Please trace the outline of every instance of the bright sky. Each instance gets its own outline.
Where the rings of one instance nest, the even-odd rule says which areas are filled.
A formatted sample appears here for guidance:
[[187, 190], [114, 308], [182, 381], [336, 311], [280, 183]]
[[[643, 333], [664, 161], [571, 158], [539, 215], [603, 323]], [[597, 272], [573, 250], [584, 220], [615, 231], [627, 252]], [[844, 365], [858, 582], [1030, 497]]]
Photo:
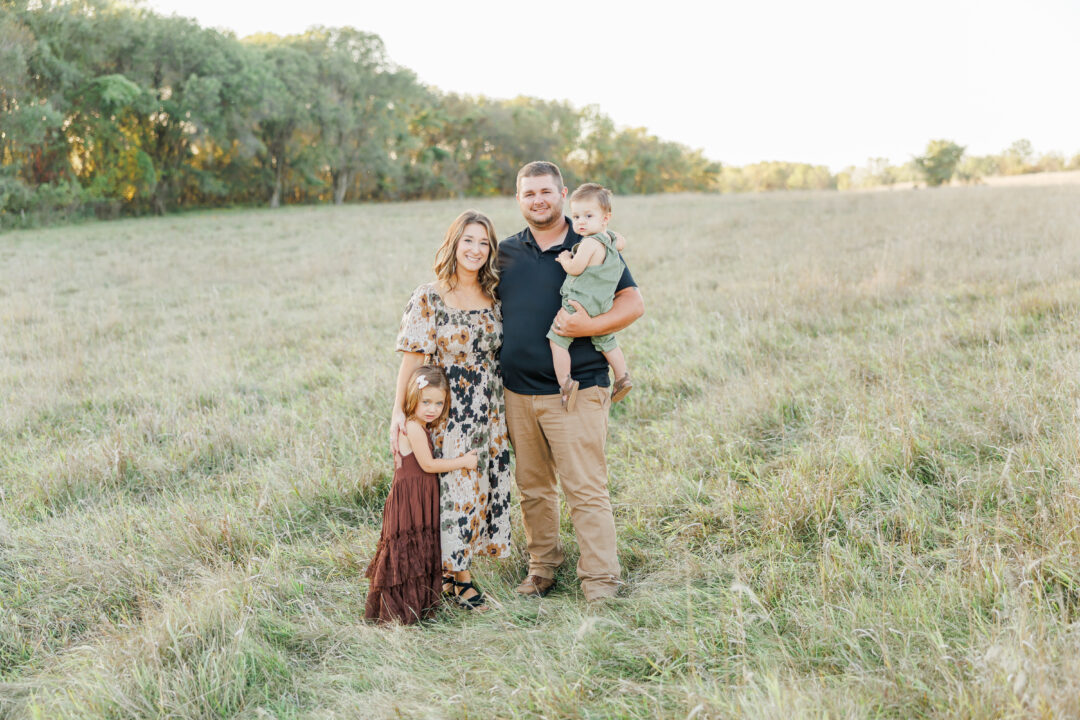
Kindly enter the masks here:
[[653, 4], [608, 0], [550, 0], [546, 2], [393, 0], [346, 2], [339, 0], [144, 0], [144, 5], [159, 12], [197, 18], [201, 25], [232, 30], [240, 37], [257, 32], [296, 34], [314, 25], [349, 26], [380, 35], [392, 60], [414, 71], [421, 81], [446, 91], [506, 98], [522, 95], [596, 105], [620, 126], [646, 127], [654, 135], [705, 150], [706, 157], [736, 166], [764, 160], [785, 160], [828, 165], [834, 170], [882, 156], [899, 165], [922, 151], [931, 138], [945, 138], [965, 145], [972, 154], [998, 153], [1020, 137], [1031, 140], [1037, 153], [1056, 150], [1070, 157], [1080, 152], [1080, 95], [1076, 87], [1080, 0], [816, 0], [662, 0]]

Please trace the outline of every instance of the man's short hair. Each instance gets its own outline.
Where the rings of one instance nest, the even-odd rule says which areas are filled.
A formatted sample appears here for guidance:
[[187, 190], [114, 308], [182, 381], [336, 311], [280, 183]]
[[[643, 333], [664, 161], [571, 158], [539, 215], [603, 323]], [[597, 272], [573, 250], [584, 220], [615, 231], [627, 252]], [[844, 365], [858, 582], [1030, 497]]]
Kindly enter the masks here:
[[571, 194], [570, 199], [572, 205], [575, 201], [590, 200], [595, 200], [604, 212], [610, 214], [612, 210], [611, 198], [612, 194], [610, 190], [596, 183], [585, 183], [580, 186]]
[[527, 164], [520, 169], [517, 175], [516, 182], [516, 188], [520, 188], [520, 182], [523, 177], [527, 177], [552, 176], [556, 181], [557, 185], [560, 190], [563, 186], [563, 180], [560, 169], [553, 163], [545, 161], [535, 161]]

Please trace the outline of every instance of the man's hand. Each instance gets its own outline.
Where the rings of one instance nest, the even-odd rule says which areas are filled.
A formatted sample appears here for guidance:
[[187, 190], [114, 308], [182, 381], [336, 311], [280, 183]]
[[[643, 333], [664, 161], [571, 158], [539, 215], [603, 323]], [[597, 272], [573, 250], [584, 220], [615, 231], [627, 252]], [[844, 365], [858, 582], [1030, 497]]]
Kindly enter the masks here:
[[612, 308], [607, 312], [590, 318], [579, 302], [568, 300], [576, 312], [570, 313], [561, 307], [552, 323], [556, 334], [568, 337], [593, 337], [618, 332], [629, 326], [644, 313], [644, 302], [637, 287], [628, 287], [616, 293]]
[[402, 458], [399, 449], [399, 441], [400, 435], [404, 432], [406, 419], [404, 413], [399, 409], [395, 409], [392, 415], [390, 426], [390, 443], [394, 459], [395, 468], [401, 468]]
[[553, 327], [556, 334], [568, 337], [590, 337], [594, 335], [590, 324], [592, 320], [581, 304], [570, 298], [569, 303], [574, 309], [575, 313], [570, 313], [561, 307], [554, 319]]

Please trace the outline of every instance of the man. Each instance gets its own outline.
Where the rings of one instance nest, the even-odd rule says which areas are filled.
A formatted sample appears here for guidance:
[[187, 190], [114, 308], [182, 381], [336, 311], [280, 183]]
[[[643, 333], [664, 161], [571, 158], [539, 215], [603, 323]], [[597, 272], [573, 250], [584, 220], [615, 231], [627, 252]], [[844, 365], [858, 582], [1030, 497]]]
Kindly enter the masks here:
[[580, 551], [577, 571], [587, 602], [614, 596], [620, 575], [604, 453], [610, 397], [607, 360], [587, 339], [573, 342], [570, 348], [572, 377], [580, 383], [576, 405], [571, 413], [563, 409], [546, 334], [553, 325], [557, 334], [577, 338], [613, 333], [624, 329], [644, 313], [643, 301], [628, 270], [622, 274], [611, 310], [592, 318], [576, 303], [573, 315], [561, 308], [560, 288], [566, 274], [555, 258], [581, 240], [562, 211], [567, 192], [559, 168], [550, 162], [532, 162], [518, 172], [516, 197], [528, 227], [499, 244], [498, 257], [504, 337], [501, 360], [505, 389], [508, 428], [516, 459], [516, 479], [520, 494], [529, 559], [528, 576], [515, 590], [520, 594], [544, 597], [554, 585], [555, 571], [565, 557], [559, 541], [559, 506], [556, 471], [568, 504]]

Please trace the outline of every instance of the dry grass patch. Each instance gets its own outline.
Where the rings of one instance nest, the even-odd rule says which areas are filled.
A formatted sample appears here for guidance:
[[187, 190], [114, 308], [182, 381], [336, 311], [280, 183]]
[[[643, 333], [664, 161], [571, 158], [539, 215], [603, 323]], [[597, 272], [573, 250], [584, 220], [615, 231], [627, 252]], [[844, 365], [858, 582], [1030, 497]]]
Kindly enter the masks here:
[[[0, 717], [695, 717], [1068, 717], [1076, 715], [1075, 646], [1080, 604], [1080, 349], [1080, 188], [1064, 187], [954, 188], [906, 193], [673, 196], [618, 199], [615, 226], [631, 238], [627, 258], [647, 300], [647, 315], [621, 336], [638, 386], [612, 413], [608, 455], [625, 588], [608, 606], [587, 607], [573, 578], [572, 526], [564, 515], [562, 530], [571, 550], [554, 593], [539, 603], [512, 594], [526, 566], [520, 544], [509, 561], [480, 563], [478, 579], [498, 607], [474, 617], [448, 609], [422, 628], [376, 628], [361, 623], [367, 564], [391, 476], [384, 429], [396, 362], [391, 349], [402, 307], [414, 285], [428, 279], [433, 251], [461, 202], [201, 213], [13, 233], [0, 237], [0, 641]], [[512, 200], [475, 201], [506, 235], [522, 224]]]

